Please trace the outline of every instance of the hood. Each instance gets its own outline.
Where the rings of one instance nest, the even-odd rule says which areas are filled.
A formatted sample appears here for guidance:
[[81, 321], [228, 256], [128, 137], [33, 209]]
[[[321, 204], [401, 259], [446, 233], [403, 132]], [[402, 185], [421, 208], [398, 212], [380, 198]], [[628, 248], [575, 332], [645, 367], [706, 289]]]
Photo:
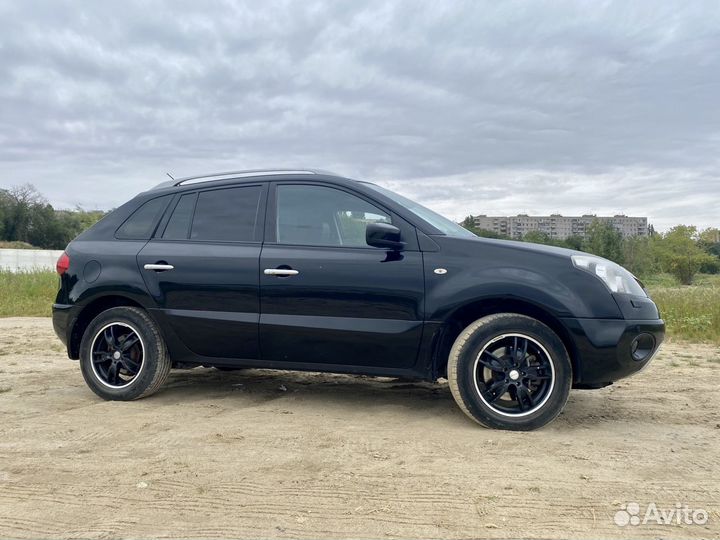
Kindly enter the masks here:
[[480, 247], [480, 245], [489, 245], [495, 247], [523, 251], [540, 254], [560, 257], [568, 259], [574, 255], [588, 255], [588, 254], [577, 250], [535, 243], [512, 240], [495, 239], [479, 237], [473, 238], [454, 238], [454, 241], [461, 242]]

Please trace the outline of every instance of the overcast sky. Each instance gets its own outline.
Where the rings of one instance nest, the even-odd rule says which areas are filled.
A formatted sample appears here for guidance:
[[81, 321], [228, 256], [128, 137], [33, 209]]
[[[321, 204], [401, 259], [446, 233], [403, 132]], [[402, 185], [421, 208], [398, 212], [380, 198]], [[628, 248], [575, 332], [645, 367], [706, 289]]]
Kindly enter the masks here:
[[198, 173], [271, 166], [313, 166], [381, 183], [457, 220], [468, 214], [579, 213], [646, 215], [660, 230], [677, 223], [720, 226], [720, 1], [579, 2], [379, 1], [123, 2], [0, 0], [0, 187], [31, 182], [57, 207], [111, 208], [166, 178]]

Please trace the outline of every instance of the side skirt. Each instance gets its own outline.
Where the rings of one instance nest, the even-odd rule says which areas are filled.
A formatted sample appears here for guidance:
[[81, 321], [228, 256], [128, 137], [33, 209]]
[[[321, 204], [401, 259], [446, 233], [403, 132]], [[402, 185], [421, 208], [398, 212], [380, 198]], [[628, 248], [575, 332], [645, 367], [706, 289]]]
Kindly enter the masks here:
[[386, 368], [367, 366], [355, 366], [340, 364], [297, 362], [276, 362], [260, 360], [232, 359], [197, 357], [192, 363], [184, 362], [178, 365], [179, 370], [194, 366], [213, 366], [239, 368], [248, 368], [269, 369], [283, 371], [296, 371], [364, 375], [386, 377], [396, 377], [417, 380], [430, 381], [431, 377], [426, 373], [413, 369]]

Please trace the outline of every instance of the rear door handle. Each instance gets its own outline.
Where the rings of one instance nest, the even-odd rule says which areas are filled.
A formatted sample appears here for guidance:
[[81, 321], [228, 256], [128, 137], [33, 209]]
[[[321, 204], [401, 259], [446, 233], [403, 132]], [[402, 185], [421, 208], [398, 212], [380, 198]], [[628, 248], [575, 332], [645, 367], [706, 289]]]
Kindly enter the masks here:
[[264, 269], [264, 274], [273, 276], [282, 277], [294, 276], [299, 274], [299, 271], [292, 269], [273, 268]]
[[174, 266], [169, 264], [163, 263], [164, 264], [159, 263], [156, 263], [152, 264], [145, 264], [144, 267], [145, 270], [158, 271], [164, 271], [173, 270]]

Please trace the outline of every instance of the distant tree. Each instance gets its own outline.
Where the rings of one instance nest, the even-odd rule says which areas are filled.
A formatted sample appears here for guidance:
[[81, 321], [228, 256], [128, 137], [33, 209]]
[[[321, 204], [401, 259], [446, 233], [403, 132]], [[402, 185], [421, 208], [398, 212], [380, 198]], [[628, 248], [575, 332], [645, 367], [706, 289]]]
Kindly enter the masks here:
[[696, 227], [692, 226], [679, 225], [672, 228], [661, 237], [655, 244], [657, 255], [663, 270], [672, 274], [683, 284], [690, 285], [696, 273], [705, 265], [709, 264], [713, 261], [713, 257], [704, 251], [699, 244], [699, 236]]
[[86, 210], [79, 206], [76, 206], [74, 211], [59, 211], [71, 215], [76, 221], [80, 233], [96, 223], [108, 213], [100, 210]]
[[571, 249], [578, 250], [582, 250], [583, 248], [584, 239], [578, 235], [572, 235], [562, 241], [562, 246]]
[[589, 227], [584, 245], [584, 250], [588, 252], [611, 260], [619, 264], [623, 264], [624, 260], [623, 253], [623, 238], [620, 232], [614, 228], [611, 224], [600, 220], [594, 220]]
[[709, 228], [700, 232], [698, 236], [698, 245], [712, 258], [701, 265], [700, 272], [711, 274], [716, 274], [720, 273], [720, 229], [716, 228]]
[[46, 204], [45, 200], [31, 184], [20, 185], [13, 187], [0, 193], [0, 212], [3, 223], [3, 239], [11, 241], [28, 241], [28, 235], [31, 224], [33, 212], [39, 206]]
[[720, 274], [720, 258], [716, 257], [710, 256], [710, 258], [705, 260], [700, 266], [699, 271], [700, 273], [709, 274]]
[[551, 236], [547, 233], [541, 231], [535, 230], [531, 230], [524, 235], [522, 239], [526, 242], [530, 242], [540, 244], [551, 245], [555, 245], [555, 243]]
[[720, 229], [714, 228], [708, 228], [698, 234], [698, 245], [709, 254], [720, 257]]
[[88, 212], [81, 209], [75, 211], [55, 210], [37, 190], [30, 183], [4, 190], [0, 189], [0, 240], [10, 242], [24, 242], [40, 248], [57, 249], [62, 249], [78, 234], [93, 224], [105, 214], [100, 211], [92, 211]]
[[460, 225], [469, 230], [475, 228], [475, 223], [473, 215], [469, 215], [464, 218]]
[[27, 234], [27, 241], [32, 245], [45, 248], [64, 248], [68, 241], [68, 231], [63, 229], [53, 208], [50, 204], [41, 204], [36, 206], [32, 210], [30, 223]]
[[474, 228], [470, 231], [478, 236], [486, 238], [497, 239], [508, 240], [511, 238], [508, 236], [491, 230], [479, 228]]
[[634, 274], [641, 277], [646, 277], [651, 275], [660, 271], [659, 263], [656, 256], [653, 247], [655, 239], [651, 237], [641, 237], [637, 236], [624, 239], [623, 244], [623, 254], [624, 266]]

